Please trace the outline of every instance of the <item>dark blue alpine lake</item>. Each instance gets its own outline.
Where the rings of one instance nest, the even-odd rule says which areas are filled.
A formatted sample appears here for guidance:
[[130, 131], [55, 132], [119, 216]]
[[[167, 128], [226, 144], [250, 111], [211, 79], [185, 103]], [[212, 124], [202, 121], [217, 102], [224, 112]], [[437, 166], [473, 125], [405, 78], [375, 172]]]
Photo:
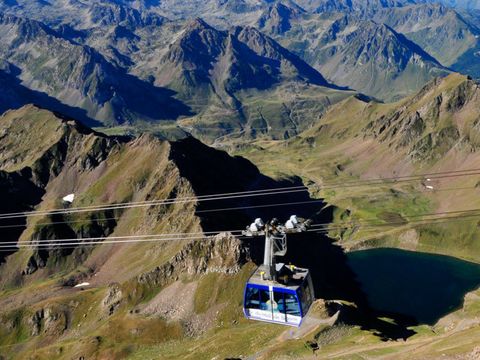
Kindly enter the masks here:
[[377, 311], [408, 316], [416, 319], [419, 323], [428, 324], [434, 324], [438, 319], [462, 306], [465, 294], [480, 286], [480, 265], [448, 256], [439, 255], [388, 248], [381, 248], [354, 252], [347, 254], [348, 264], [355, 274], [367, 299], [370, 306]]

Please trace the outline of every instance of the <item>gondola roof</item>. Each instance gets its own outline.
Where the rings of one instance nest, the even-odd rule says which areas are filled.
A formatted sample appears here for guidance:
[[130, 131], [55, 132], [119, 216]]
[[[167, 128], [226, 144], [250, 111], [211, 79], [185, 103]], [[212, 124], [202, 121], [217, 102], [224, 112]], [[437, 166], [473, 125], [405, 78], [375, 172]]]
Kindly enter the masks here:
[[263, 265], [258, 268], [248, 281], [249, 284], [253, 284], [258, 285], [279, 287], [295, 291], [303, 284], [309, 273], [309, 269], [295, 267], [291, 267], [282, 263], [276, 264], [277, 277], [277, 281], [268, 280], [262, 279], [262, 272], [265, 272]]

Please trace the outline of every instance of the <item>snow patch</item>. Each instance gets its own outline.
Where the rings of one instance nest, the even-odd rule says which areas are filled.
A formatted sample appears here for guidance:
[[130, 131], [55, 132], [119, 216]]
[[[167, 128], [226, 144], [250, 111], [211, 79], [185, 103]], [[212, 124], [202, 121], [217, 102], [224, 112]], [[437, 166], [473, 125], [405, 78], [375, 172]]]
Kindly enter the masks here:
[[70, 194], [68, 195], [63, 197], [62, 200], [65, 202], [69, 203], [73, 203], [75, 196], [75, 194]]
[[88, 286], [91, 284], [87, 282], [83, 282], [83, 283], [78, 284], [73, 287], [76, 288]]

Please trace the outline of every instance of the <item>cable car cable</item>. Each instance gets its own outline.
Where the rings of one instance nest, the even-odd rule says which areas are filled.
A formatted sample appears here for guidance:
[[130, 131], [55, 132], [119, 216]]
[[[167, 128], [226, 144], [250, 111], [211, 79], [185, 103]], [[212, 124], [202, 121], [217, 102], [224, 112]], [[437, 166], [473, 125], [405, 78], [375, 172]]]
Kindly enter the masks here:
[[248, 197], [265, 196], [309, 191], [306, 187], [301, 187], [293, 190], [271, 191], [259, 193], [247, 194], [236, 195], [220, 197], [213, 197], [200, 199], [196, 198], [181, 199], [181, 198], [170, 201], [154, 201], [149, 203], [133, 204], [125, 203], [117, 205], [113, 204], [95, 208], [60, 209], [39, 211], [35, 211], [16, 213], [5, 213], [0, 216], [0, 220], [38, 216], [76, 213], [93, 212], [107, 210], [125, 209], [134, 208], [167, 205], [182, 203], [208, 201], [223, 200]]
[[[307, 201], [285, 203], [267, 204], [263, 205], [245, 206], [218, 209], [196, 210], [195, 214], [208, 213], [222, 211], [230, 211], [257, 208], [278, 207], [276, 206], [296, 205], [323, 202], [326, 200], [322, 199], [317, 200], [314, 199]], [[93, 218], [92, 221], [102, 221], [124, 219], [132, 219], [145, 217], [145, 215], [130, 216], [123, 214], [119, 216], [103, 218]], [[432, 193], [446, 191], [454, 191], [472, 189], [479, 189], [476, 187], [460, 187], [456, 188], [442, 188], [420, 192], [423, 193]], [[36, 226], [80, 223], [86, 220], [66, 220], [62, 221], [39, 223], [33, 224]], [[26, 224], [16, 224], [14, 225], [0, 225], [0, 229], [9, 228], [17, 228], [26, 227]], [[377, 194], [354, 196], [355, 199], [373, 197]], [[397, 196], [397, 194], [385, 193], [380, 193], [377, 195], [385, 197], [392, 196]]]
[[346, 226], [334, 226], [330, 228], [326, 227], [317, 229], [313, 228], [309, 231], [323, 231], [328, 232], [337, 230], [350, 229], [357, 226], [359, 231], [362, 230], [375, 230], [382, 227], [392, 227], [401, 226], [416, 225], [414, 226], [433, 224], [441, 224], [450, 222], [463, 221], [468, 221], [474, 218], [480, 217], [480, 213], [478, 214], [466, 215], [462, 215], [451, 217], [443, 217], [435, 219], [421, 219], [413, 221], [405, 222], [394, 222], [379, 224], [353, 224]]
[[[93, 241], [98, 240], [119, 239], [150, 238], [173, 237], [179, 237], [191, 235], [193, 236], [196, 235], [206, 237], [216, 235], [222, 233], [231, 233], [233, 236], [235, 233], [239, 233], [243, 230], [227, 230], [223, 231], [212, 231], [208, 232], [186, 233], [166, 233], [162, 234], [140, 235], [112, 236], [97, 237], [79, 238], [50, 239], [31, 239], [30, 242], [41, 243], [66, 241], [73, 241], [84, 240]], [[10, 245], [19, 243], [17, 242], [0, 242], [0, 245], [10, 244]]]
[[[163, 236], [173, 235], [171, 234], [155, 235], [136, 235], [116, 237], [88, 238], [54, 239], [36, 240], [38, 241], [27, 243], [17, 243], [5, 246], [6, 243], [1, 243], [0, 249], [5, 248], [19, 247], [26, 248], [53, 247], [51, 246], [60, 247], [71, 245], [81, 246], [86, 245], [134, 243], [150, 242], [167, 241], [194, 240], [210, 240], [213, 238], [206, 236], [172, 237], [173, 238], [160, 237]], [[451, 222], [460, 220], [465, 221], [464, 218], [478, 217], [480, 214], [458, 216], [445, 218], [431, 219], [419, 219], [420, 225], [438, 223]], [[410, 223], [390, 222], [392, 223], [365, 225], [368, 227], [375, 229], [381, 226], [390, 226], [407, 225]], [[235, 235], [232, 232], [239, 232], [242, 230], [230, 230], [232, 231], [208, 232], [212, 234], [230, 233], [237, 238], [245, 238], [245, 236]], [[333, 229], [317, 229], [314, 228], [306, 230], [308, 232], [327, 233]], [[180, 235], [189, 234], [187, 233], [177, 233]], [[189, 233], [194, 235], [202, 233]], [[114, 241], [111, 239], [120, 239]]]
[[[474, 209], [460, 210], [454, 211], [438, 212], [434, 213], [430, 213], [411, 215], [407, 216], [407, 217], [406, 221], [409, 222], [408, 218], [429, 217], [434, 216], [454, 214], [458, 214], [476, 212], [480, 211], [480, 208], [476, 208]], [[361, 224], [366, 222], [366, 223], [374, 221], [381, 221], [381, 219], [376, 218], [378, 219], [359, 219], [354, 222], [345, 223], [345, 225], [351, 224], [352, 225]], [[311, 227], [327, 226], [334, 225], [340, 225], [339, 223], [335, 224], [329, 223], [315, 223], [317, 224], [312, 224]], [[440, 218], [444, 218], [446, 217], [442, 217]], [[386, 223], [381, 223], [384, 224]]]
[[[286, 194], [290, 188], [292, 192], [299, 191], [308, 191], [308, 187], [304, 186], [294, 187], [276, 188], [219, 194], [204, 195], [182, 198], [177, 198], [137, 202], [128, 202], [117, 204], [109, 204], [83, 207], [66, 209], [56, 209], [50, 210], [7, 213], [0, 214], [0, 220], [5, 219], [10, 219], [18, 217], [47, 215], [56, 214], [120, 209], [142, 206], [157, 205], [165, 205], [179, 203], [203, 201], [222, 200], [241, 197], [240, 194], [244, 194], [245, 197], [254, 196], [264, 196], [270, 193], [281, 194], [280, 190], [285, 190]], [[480, 172], [470, 173], [474, 171], [480, 171], [480, 169], [471, 169], [469, 170], [463, 170], [444, 172], [420, 174], [408, 176], [359, 180], [354, 182], [348, 182], [326, 185], [320, 185], [320, 189], [328, 189], [338, 187], [355, 187], [365, 185], [376, 185], [381, 184], [387, 181], [393, 181], [397, 182], [404, 181], [415, 181], [420, 180], [427, 176], [434, 179], [480, 175]], [[254, 195], [257, 193], [263, 193], [260, 195]]]

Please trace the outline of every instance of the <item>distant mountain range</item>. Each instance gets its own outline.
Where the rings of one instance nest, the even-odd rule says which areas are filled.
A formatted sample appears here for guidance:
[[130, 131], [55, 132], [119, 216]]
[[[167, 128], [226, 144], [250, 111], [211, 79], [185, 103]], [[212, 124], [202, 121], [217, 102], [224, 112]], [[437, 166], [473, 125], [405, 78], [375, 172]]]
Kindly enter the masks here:
[[160, 1], [100, 0], [87, 3], [75, 0], [28, 1], [16, 0], [0, 3], [0, 86], [8, 96], [1, 100], [0, 110], [34, 102], [44, 107], [69, 114], [97, 126], [126, 126], [157, 131], [166, 128], [180, 128], [211, 139], [239, 131], [255, 136], [267, 129], [272, 137], [285, 137], [309, 126], [331, 105], [356, 91], [382, 101], [395, 101], [413, 93], [433, 78], [457, 71], [476, 78], [480, 78], [480, 19], [478, 2], [436, 2], [428, 0], [363, 0], [341, 1], [319, 0], [256, 0]]
[[[286, 47], [297, 53], [334, 83], [345, 86], [384, 100], [394, 100], [406, 96], [433, 77], [445, 75], [449, 70], [420, 47], [386, 24], [339, 13], [327, 15], [322, 14], [314, 15], [289, 9], [277, 4], [276, 11], [269, 11], [270, 17], [262, 17], [258, 23], [259, 28], [272, 35]], [[278, 24], [283, 24], [282, 31], [277, 31], [282, 27]], [[288, 27], [285, 24], [288, 18]]]
[[[3, 108], [13, 107], [33, 101], [44, 107], [64, 112], [91, 124], [112, 126], [119, 125], [152, 126], [160, 124], [169, 125], [180, 117], [185, 119], [182, 124], [191, 131], [197, 127], [212, 128], [206, 137], [215, 137], [247, 127], [257, 129], [276, 128], [280, 137], [289, 132], [295, 133], [313, 121], [330, 104], [351, 94], [330, 85], [320, 73], [272, 39], [252, 27], [236, 27], [228, 31], [218, 30], [199, 19], [174, 23], [155, 17], [129, 16], [137, 12], [104, 11], [106, 18], [95, 17], [95, 26], [90, 30], [84, 29], [85, 23], [76, 27], [63, 24], [54, 28], [38, 21], [6, 14], [0, 15], [1, 45], [0, 56], [4, 63], [4, 75], [15, 78], [18, 86], [10, 90], [15, 101], [6, 101]], [[22, 95], [27, 89], [35, 94]], [[150, 38], [160, 32], [158, 37]]]
[[471, 10], [476, 9], [480, 9], [480, 1], [478, 0], [442, 0], [442, 3], [448, 6], [459, 8], [467, 9]]
[[[157, 86], [173, 89], [181, 100], [191, 106], [195, 113], [208, 118], [208, 122], [223, 123], [229, 118], [235, 122], [257, 128], [274, 127], [294, 129], [303, 125], [301, 120], [295, 121], [287, 114], [285, 120], [271, 118], [271, 113], [276, 110], [268, 110], [278, 103], [278, 118], [282, 112], [291, 113], [286, 86], [303, 86], [305, 90], [296, 96], [300, 99], [311, 89], [316, 89], [315, 100], [319, 100], [328, 91], [334, 93], [333, 88], [318, 71], [268, 37], [252, 27], [237, 27], [227, 31], [219, 31], [198, 19], [187, 24], [180, 34], [159, 59], [152, 71]], [[277, 100], [278, 92], [285, 95], [283, 101]], [[255, 104], [250, 104], [250, 96], [254, 96]], [[300, 101], [293, 100], [294, 105]], [[312, 108], [318, 108], [312, 103]], [[205, 127], [209, 124], [202, 122]]]

